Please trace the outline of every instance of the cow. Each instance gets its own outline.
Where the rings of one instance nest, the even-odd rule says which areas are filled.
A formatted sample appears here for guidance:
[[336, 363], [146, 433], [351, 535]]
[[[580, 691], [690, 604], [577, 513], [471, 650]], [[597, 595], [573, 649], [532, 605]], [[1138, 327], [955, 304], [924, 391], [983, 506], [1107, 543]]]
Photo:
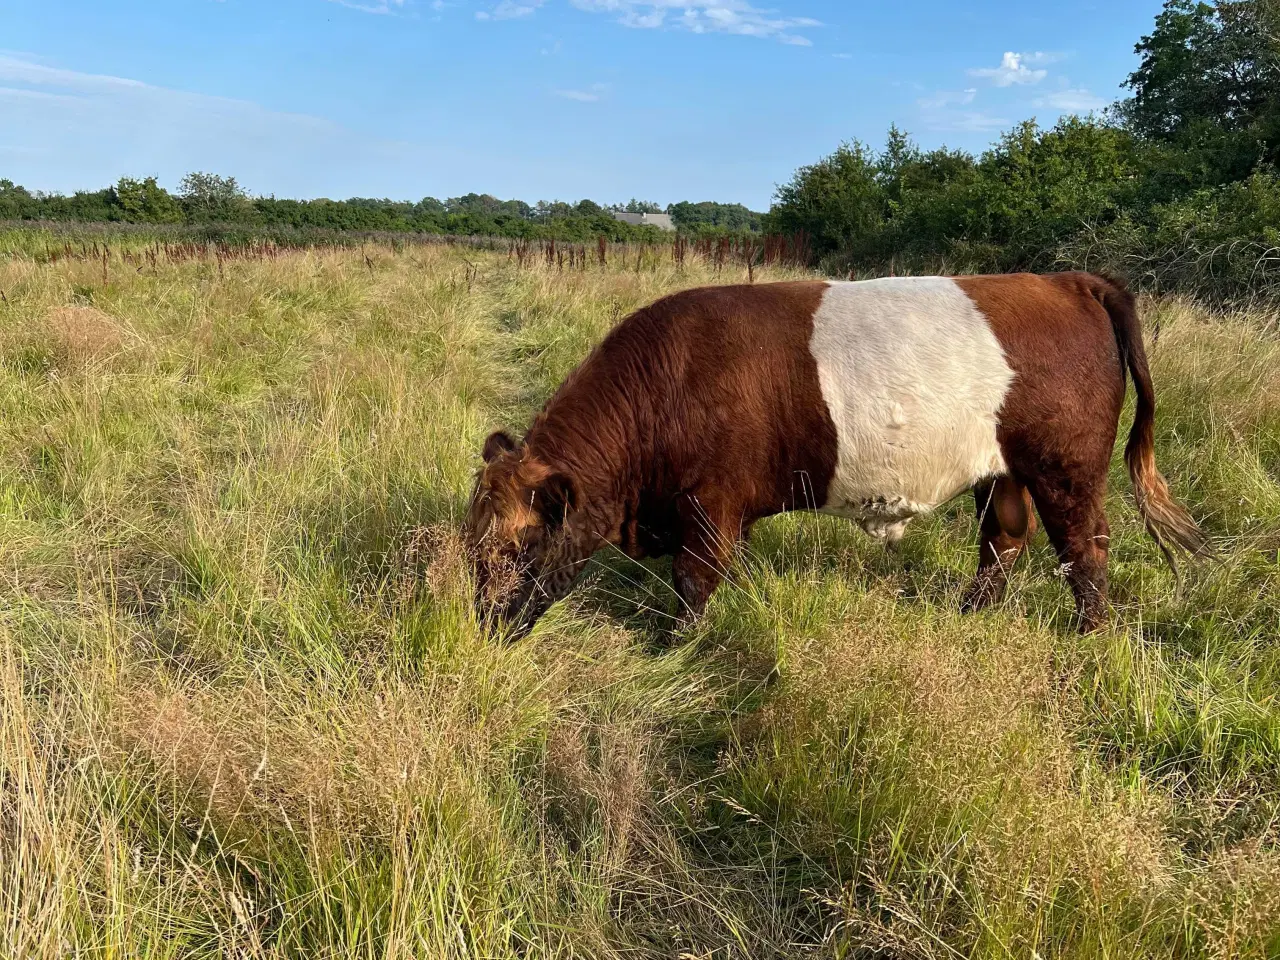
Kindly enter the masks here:
[[1001, 600], [1011, 567], [1036, 529], [1033, 507], [1062, 563], [1083, 632], [1099, 629], [1106, 616], [1109, 529], [1103, 500], [1129, 373], [1136, 392], [1136, 411], [1124, 455], [1144, 524], [1172, 565], [1175, 550], [1205, 555], [1210, 543], [1187, 511], [1174, 500], [1153, 456], [1154, 394], [1134, 298], [1119, 281], [1087, 273], [887, 278], [860, 282], [804, 281], [696, 288], [668, 296], [622, 320], [557, 389], [519, 443], [502, 430], [488, 437], [465, 524], [481, 620], [523, 637], [549, 606], [567, 593], [592, 554], [608, 545], [633, 558], [672, 555], [672, 579], [686, 618], [698, 617], [725, 574], [734, 550], [761, 517], [811, 508], [851, 519], [888, 544], [896, 544], [910, 520], [972, 490], [981, 528], [978, 570], [962, 602], [970, 612]]

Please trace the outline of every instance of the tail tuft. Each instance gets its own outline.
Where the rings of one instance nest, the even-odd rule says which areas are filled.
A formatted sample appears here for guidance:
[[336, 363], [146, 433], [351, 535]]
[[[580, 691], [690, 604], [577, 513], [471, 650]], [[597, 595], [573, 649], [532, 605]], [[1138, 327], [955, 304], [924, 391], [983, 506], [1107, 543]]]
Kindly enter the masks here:
[[1212, 543], [1187, 510], [1173, 498], [1166, 480], [1158, 470], [1149, 449], [1134, 449], [1131, 443], [1126, 452], [1126, 460], [1134, 487], [1137, 506], [1147, 530], [1160, 548], [1171, 568], [1177, 575], [1178, 567], [1172, 548], [1176, 547], [1195, 557], [1210, 558], [1215, 552]]
[[1149, 533], [1156, 542], [1176, 575], [1178, 571], [1174, 548], [1185, 551], [1194, 557], [1210, 557], [1214, 552], [1211, 542], [1186, 509], [1173, 498], [1166, 480], [1156, 466], [1154, 447], [1155, 398], [1134, 298], [1121, 281], [1100, 277], [1093, 277], [1092, 292], [1111, 318], [1123, 367], [1127, 368], [1133, 381], [1136, 394], [1135, 417], [1125, 452], [1125, 459], [1134, 488], [1138, 509]]

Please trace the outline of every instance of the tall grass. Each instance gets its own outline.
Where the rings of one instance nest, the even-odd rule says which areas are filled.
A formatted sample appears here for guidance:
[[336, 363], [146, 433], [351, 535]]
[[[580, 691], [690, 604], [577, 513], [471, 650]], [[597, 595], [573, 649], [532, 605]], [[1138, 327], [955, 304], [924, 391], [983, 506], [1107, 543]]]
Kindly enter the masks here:
[[[1083, 639], [1070, 630], [1070, 599], [1046, 544], [1038, 540], [1002, 609], [967, 619], [954, 612], [977, 553], [971, 506], [961, 501], [919, 526], [894, 556], [835, 519], [796, 515], [763, 523], [703, 622], [675, 638], [665, 566], [602, 556], [583, 587], [523, 644], [503, 647], [476, 630], [456, 530], [483, 435], [498, 424], [519, 427], [597, 339], [631, 309], [682, 286], [747, 280], [747, 264], [693, 249], [565, 258], [441, 246], [372, 246], [250, 257], [190, 256], [126, 265], [15, 249], [0, 265], [0, 864], [0, 955], [18, 957], [1268, 957], [1280, 953], [1280, 707], [1280, 346], [1267, 316], [1213, 315], [1183, 300], [1143, 305], [1160, 407], [1158, 455], [1175, 488], [1225, 543], [1224, 563], [1195, 571], [1181, 597], [1136, 517], [1117, 461], [1112, 498], [1114, 624]], [[796, 274], [750, 262], [756, 281]]]

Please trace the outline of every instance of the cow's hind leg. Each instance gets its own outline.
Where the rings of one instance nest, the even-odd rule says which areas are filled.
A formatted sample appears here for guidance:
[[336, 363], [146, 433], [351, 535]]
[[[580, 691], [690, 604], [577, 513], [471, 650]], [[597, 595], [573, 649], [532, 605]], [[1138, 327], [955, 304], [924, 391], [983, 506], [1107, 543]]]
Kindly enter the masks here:
[[680, 542], [673, 561], [673, 581], [681, 606], [681, 619], [688, 622], [701, 616], [711, 595], [724, 579], [736, 544], [744, 535], [743, 516], [740, 508], [714, 495], [690, 495], [681, 496], [678, 506], [680, 522]]
[[981, 529], [979, 562], [977, 573], [963, 600], [962, 611], [969, 612], [980, 610], [1000, 601], [1004, 594], [1011, 568], [1035, 531], [1035, 519], [1029, 492], [1025, 486], [1011, 477], [1004, 476], [976, 485], [973, 490]]
[[1033, 479], [1031, 492], [1042, 522], [1063, 566], [1063, 571], [1074, 595], [1082, 632], [1089, 633], [1101, 627], [1106, 619], [1108, 584], [1107, 567], [1110, 535], [1105, 510], [1106, 475], [1105, 466], [1089, 477], [1046, 474]]

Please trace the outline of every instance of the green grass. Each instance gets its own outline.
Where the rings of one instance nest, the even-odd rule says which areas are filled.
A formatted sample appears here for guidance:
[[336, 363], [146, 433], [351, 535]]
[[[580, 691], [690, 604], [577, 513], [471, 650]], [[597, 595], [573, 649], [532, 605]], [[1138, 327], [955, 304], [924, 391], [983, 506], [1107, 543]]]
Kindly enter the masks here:
[[1182, 596], [1136, 517], [1118, 459], [1113, 478], [1113, 627], [1087, 639], [1072, 632], [1070, 598], [1041, 537], [1001, 609], [968, 619], [954, 612], [977, 555], [970, 504], [959, 501], [916, 527], [892, 556], [847, 524], [806, 514], [764, 522], [703, 622], [672, 641], [667, 567], [602, 556], [584, 586], [517, 646], [491, 642], [474, 625], [456, 530], [484, 435], [499, 424], [519, 428], [598, 337], [627, 312], [673, 289], [742, 277], [650, 259], [563, 273], [543, 265], [520, 271], [504, 255], [434, 247], [293, 253], [274, 259], [131, 266], [36, 261], [18, 251], [0, 263], [0, 912], [0, 955], [16, 957], [544, 957], [1261, 958], [1280, 954], [1280, 344], [1266, 315], [1215, 316], [1176, 300], [1144, 304], [1159, 402], [1158, 456], [1175, 489], [1223, 542], [1224, 563], [1191, 571]]

